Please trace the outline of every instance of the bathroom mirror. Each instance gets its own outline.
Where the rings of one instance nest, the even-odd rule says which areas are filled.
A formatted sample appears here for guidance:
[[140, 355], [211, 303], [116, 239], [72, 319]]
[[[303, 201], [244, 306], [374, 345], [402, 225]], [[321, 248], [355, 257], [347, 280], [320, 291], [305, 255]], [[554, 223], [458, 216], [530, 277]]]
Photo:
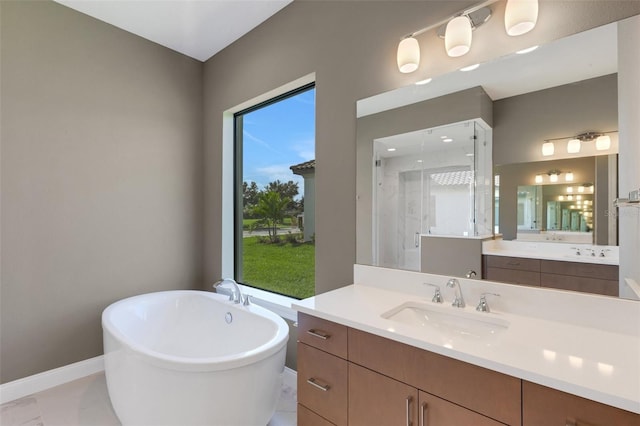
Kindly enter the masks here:
[[[611, 167], [601, 176], [616, 176], [617, 133], [611, 133], [612, 144], [608, 150], [597, 151], [593, 145], [584, 144], [579, 153], [566, 152], [566, 143], [571, 137], [587, 131], [617, 132], [617, 24], [613, 23], [554, 41], [527, 54], [512, 54], [484, 63], [474, 71], [466, 73], [458, 71], [435, 77], [429, 84], [408, 86], [358, 101], [357, 140], [357, 263], [374, 264], [373, 232], [375, 227], [372, 215], [373, 195], [373, 141], [381, 138], [478, 117], [483, 107], [474, 110], [464, 99], [482, 92], [490, 98], [493, 115], [485, 120], [493, 128], [493, 162], [496, 174], [503, 174], [508, 167], [541, 169], [536, 173], [543, 173], [547, 162], [589, 159], [596, 169], [604, 164]], [[602, 194], [605, 204], [616, 198], [616, 189], [611, 182], [601, 192], [596, 187], [602, 180], [580, 178], [574, 171], [574, 184], [594, 183], [594, 204]], [[517, 201], [513, 201], [510, 212], [496, 205], [497, 225], [510, 214], [517, 220]], [[542, 144], [549, 139], [554, 139], [556, 149], [553, 157], [542, 156]], [[521, 182], [513, 187], [513, 199], [517, 198], [517, 185], [534, 185], [535, 173], [530, 173], [531, 182]], [[611, 229], [611, 223], [617, 224], [615, 218], [600, 228], [615, 236], [617, 229]], [[505, 178], [501, 178], [499, 203], [504, 199]], [[613, 245], [609, 238], [595, 241], [599, 244]], [[558, 166], [560, 170], [569, 171], [574, 166]], [[517, 228], [514, 224], [512, 240], [516, 238]], [[601, 212], [616, 211], [603, 206]]]

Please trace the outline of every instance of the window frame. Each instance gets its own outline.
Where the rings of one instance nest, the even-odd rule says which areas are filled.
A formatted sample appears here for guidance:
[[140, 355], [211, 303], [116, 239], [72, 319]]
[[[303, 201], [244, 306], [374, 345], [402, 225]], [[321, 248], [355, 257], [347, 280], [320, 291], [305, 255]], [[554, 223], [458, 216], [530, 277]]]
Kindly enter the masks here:
[[242, 189], [243, 181], [243, 150], [244, 146], [243, 133], [243, 119], [245, 115], [277, 103], [316, 88], [315, 77], [313, 80], [251, 105], [233, 112], [232, 122], [233, 134], [232, 138], [233, 148], [233, 267], [233, 276], [246, 294], [258, 295], [260, 299], [269, 303], [279, 305], [283, 303], [290, 307], [292, 302], [300, 300], [296, 297], [259, 287], [255, 287], [236, 278], [242, 276], [242, 261], [243, 249], [241, 244], [243, 237], [243, 210], [244, 210]]

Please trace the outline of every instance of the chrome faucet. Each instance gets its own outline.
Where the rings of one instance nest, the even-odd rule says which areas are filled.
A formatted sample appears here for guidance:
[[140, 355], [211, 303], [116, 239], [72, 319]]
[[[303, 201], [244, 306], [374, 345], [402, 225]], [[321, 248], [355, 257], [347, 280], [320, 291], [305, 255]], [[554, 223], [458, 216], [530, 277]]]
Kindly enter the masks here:
[[465, 308], [465, 303], [460, 285], [457, 279], [452, 278], [446, 283], [447, 287], [454, 288], [455, 293], [455, 297], [453, 303], [452, 301], [452, 306], [460, 308]]
[[232, 291], [229, 297], [229, 300], [237, 304], [243, 303], [244, 300], [247, 305], [249, 298], [244, 299], [239, 286], [238, 285], [235, 280], [228, 278], [224, 278], [214, 283], [213, 287], [217, 289], [220, 286], [227, 284], [232, 284]]
[[491, 312], [490, 308], [485, 297], [490, 295], [493, 296], [500, 296], [500, 294], [494, 293], [490, 293], [486, 292], [481, 294], [479, 303], [476, 308], [477, 311], [482, 312], [487, 312], [487, 313]]
[[432, 302], [437, 303], [443, 303], [443, 298], [441, 293], [440, 286], [433, 284], [427, 283], [423, 283], [426, 285], [431, 286], [435, 288], [434, 293], [432, 300]]

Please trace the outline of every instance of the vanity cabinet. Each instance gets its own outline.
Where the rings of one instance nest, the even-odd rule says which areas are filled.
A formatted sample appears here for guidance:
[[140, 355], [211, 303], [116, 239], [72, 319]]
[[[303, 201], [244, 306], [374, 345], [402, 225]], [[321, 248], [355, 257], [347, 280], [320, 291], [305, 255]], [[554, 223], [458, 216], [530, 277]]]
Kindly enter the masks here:
[[525, 381], [523, 381], [523, 426], [558, 425], [565, 426], [640, 426], [640, 415], [606, 405], [553, 389]]
[[619, 296], [619, 285], [618, 281], [619, 273], [619, 267], [616, 265], [596, 264], [588, 263], [541, 260], [541, 286], [546, 287], [614, 296]]
[[487, 280], [509, 283], [560, 289], [605, 295], [618, 296], [619, 292], [618, 276], [620, 268], [616, 265], [575, 262], [488, 255], [483, 255], [483, 278]]
[[299, 313], [298, 370], [298, 424], [302, 426], [311, 425], [422, 425], [423, 420], [431, 426], [458, 424], [467, 424], [493, 426], [504, 424], [521, 426], [521, 380], [499, 373], [378, 336]]
[[540, 286], [540, 271], [541, 263], [539, 259], [535, 259], [500, 256], [484, 256], [484, 273], [483, 278], [489, 280], [494, 281], [533, 286]]

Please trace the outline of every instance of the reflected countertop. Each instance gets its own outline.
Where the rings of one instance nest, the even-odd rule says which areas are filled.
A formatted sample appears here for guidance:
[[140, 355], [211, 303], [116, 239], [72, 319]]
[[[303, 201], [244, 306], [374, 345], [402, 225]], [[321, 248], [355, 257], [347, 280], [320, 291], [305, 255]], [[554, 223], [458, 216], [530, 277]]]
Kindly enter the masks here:
[[[468, 305], [465, 309], [451, 307], [452, 294], [443, 285], [447, 277], [421, 273], [355, 265], [354, 284], [294, 303], [292, 307], [298, 311], [499, 372], [640, 414], [640, 338], [637, 321], [640, 316], [640, 303], [601, 296], [553, 292], [559, 296], [545, 304], [550, 292], [484, 281], [459, 279]], [[428, 306], [432, 304], [445, 311], [463, 309], [464, 316], [486, 315], [509, 323], [508, 328], [489, 338], [470, 336], [437, 328], [422, 327], [385, 318], [381, 315], [408, 302], [413, 302]], [[479, 313], [474, 309], [480, 293], [498, 289], [502, 296], [491, 301], [492, 313]], [[442, 286], [445, 304], [435, 304], [430, 300], [433, 290], [423, 283], [435, 283]], [[600, 322], [593, 318], [594, 311], [607, 318]], [[622, 318], [627, 318], [630, 324], [616, 328]], [[557, 308], [566, 304], [565, 313]]]
[[609, 246], [586, 244], [540, 242], [495, 239], [483, 241], [482, 254], [487, 255], [516, 257], [560, 261], [612, 265], [619, 265], [619, 248], [616, 246]]

